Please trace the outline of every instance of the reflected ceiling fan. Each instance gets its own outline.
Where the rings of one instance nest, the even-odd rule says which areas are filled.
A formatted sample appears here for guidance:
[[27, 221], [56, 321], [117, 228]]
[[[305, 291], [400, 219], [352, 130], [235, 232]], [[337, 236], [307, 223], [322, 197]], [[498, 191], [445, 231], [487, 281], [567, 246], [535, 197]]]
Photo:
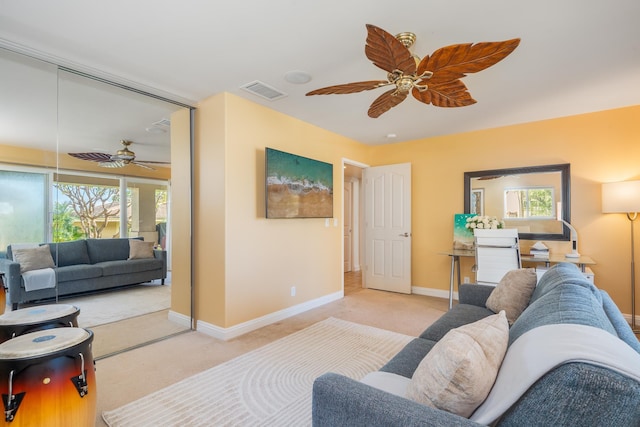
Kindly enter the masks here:
[[473, 73], [486, 69], [508, 56], [519, 44], [520, 38], [497, 42], [489, 42], [457, 44], [437, 49], [433, 54], [422, 59], [412, 54], [409, 49], [416, 40], [416, 34], [408, 32], [402, 33], [395, 36], [371, 24], [366, 25], [368, 34], [365, 47], [365, 54], [374, 64], [388, 73], [386, 80], [366, 81], [337, 85], [314, 90], [305, 95], [349, 94], [389, 86], [395, 86], [381, 95], [372, 103], [368, 111], [369, 117], [376, 118], [404, 101], [410, 92], [418, 101], [440, 107], [462, 107], [476, 103], [461, 80], [466, 74]]
[[154, 161], [136, 160], [135, 153], [128, 148], [134, 142], [125, 140], [121, 140], [120, 142], [124, 147], [112, 155], [100, 152], [76, 153], [67, 153], [71, 156], [80, 159], [90, 161], [97, 162], [99, 166], [109, 168], [117, 168], [132, 164], [150, 170], [156, 170], [152, 167], [146, 164], [170, 164], [170, 162]]

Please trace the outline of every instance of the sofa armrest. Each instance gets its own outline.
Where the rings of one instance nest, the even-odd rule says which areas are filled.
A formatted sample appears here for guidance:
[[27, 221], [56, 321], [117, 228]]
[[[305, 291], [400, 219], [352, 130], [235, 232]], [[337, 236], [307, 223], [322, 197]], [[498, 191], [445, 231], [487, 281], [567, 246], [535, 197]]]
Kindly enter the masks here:
[[475, 305], [481, 307], [486, 307], [486, 302], [489, 296], [495, 288], [494, 286], [485, 285], [477, 284], [461, 284], [459, 288], [459, 304], [466, 304]]
[[154, 249], [153, 253], [154, 253], [154, 258], [163, 260], [163, 269], [162, 274], [163, 278], [166, 278], [167, 274], [167, 252], [166, 250], [158, 249]]
[[20, 270], [20, 264], [11, 260], [4, 258], [0, 258], [0, 272], [5, 273], [5, 283], [8, 289], [9, 295], [20, 295], [20, 289], [22, 281]]
[[465, 418], [412, 401], [383, 391], [341, 375], [333, 373], [327, 373], [316, 379], [313, 386], [312, 414], [314, 427], [359, 426], [461, 426], [481, 426]]

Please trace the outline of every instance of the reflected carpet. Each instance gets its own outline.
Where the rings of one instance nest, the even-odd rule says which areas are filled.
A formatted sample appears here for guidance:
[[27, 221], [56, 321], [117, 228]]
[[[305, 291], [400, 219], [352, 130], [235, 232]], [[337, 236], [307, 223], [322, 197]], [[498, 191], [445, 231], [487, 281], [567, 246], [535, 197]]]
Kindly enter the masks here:
[[413, 337], [333, 318], [329, 318], [314, 325], [172, 385], [114, 410], [103, 412], [103, 418], [110, 427], [133, 426], [208, 426], [215, 425], [236, 426], [311, 425], [311, 395], [313, 380], [325, 372], [336, 372], [358, 380], [370, 372], [378, 369], [410, 341]]
[[135, 285], [116, 290], [110, 290], [106, 292], [60, 299], [60, 303], [74, 305], [80, 309], [78, 320], [78, 327], [88, 328], [163, 310], [170, 308], [171, 296], [171, 287], [167, 285], [162, 285], [151, 283]]

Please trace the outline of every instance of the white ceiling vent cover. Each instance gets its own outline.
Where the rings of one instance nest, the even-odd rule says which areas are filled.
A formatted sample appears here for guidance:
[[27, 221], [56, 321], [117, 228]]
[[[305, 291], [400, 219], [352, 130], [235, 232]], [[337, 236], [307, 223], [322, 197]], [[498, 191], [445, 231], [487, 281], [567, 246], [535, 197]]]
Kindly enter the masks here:
[[163, 126], [170, 127], [171, 121], [170, 123], [170, 119], [164, 118], [162, 118], [162, 119], [156, 122], [152, 123], [152, 125], [157, 126]]
[[267, 100], [272, 101], [283, 98], [287, 96], [287, 94], [273, 87], [257, 80], [246, 84], [240, 87], [244, 90]]

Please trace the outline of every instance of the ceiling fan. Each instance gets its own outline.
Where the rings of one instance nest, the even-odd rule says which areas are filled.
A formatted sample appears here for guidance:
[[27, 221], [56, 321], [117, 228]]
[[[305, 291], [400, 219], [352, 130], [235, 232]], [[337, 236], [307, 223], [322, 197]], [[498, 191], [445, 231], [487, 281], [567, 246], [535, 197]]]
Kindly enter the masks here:
[[407, 32], [394, 36], [377, 26], [366, 24], [368, 34], [365, 47], [365, 54], [372, 63], [387, 72], [387, 79], [342, 84], [313, 90], [305, 95], [350, 94], [392, 85], [396, 86], [379, 96], [371, 105], [368, 111], [369, 117], [376, 118], [402, 102], [410, 92], [418, 101], [440, 107], [462, 107], [476, 103], [461, 80], [467, 73], [473, 73], [486, 69], [508, 56], [519, 44], [520, 38], [497, 42], [470, 43], [450, 45], [436, 50], [433, 54], [422, 59], [411, 53], [409, 49], [416, 40], [416, 34]]
[[70, 156], [84, 160], [97, 162], [99, 166], [109, 168], [117, 168], [132, 164], [150, 170], [156, 170], [152, 167], [147, 165], [146, 163], [155, 164], [170, 164], [170, 162], [136, 160], [135, 153], [128, 148], [134, 142], [125, 140], [121, 140], [120, 142], [124, 147], [112, 155], [100, 152], [76, 153], [68, 153]]

